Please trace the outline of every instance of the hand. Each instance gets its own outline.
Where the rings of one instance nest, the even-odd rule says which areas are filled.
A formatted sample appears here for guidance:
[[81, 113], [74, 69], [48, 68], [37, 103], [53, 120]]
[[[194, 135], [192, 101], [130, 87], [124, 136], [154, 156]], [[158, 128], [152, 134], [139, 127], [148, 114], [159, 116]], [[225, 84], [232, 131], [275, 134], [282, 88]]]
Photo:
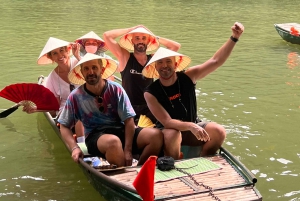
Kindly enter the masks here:
[[27, 104], [28, 105], [24, 105], [22, 111], [27, 113], [30, 114], [31, 114], [37, 111], [37, 107], [35, 106], [34, 106]]
[[125, 162], [125, 166], [131, 166], [132, 165], [132, 161], [133, 157], [132, 158], [132, 153], [133, 152], [129, 151], [124, 150]]
[[206, 142], [211, 140], [210, 139], [209, 134], [204, 130], [206, 129], [204, 129], [198, 125], [193, 123], [193, 125], [191, 129], [190, 130], [195, 136], [198, 140]]
[[79, 59], [80, 57], [80, 52], [79, 54], [80, 50], [80, 44], [78, 43], [73, 43], [71, 44], [72, 48], [72, 52], [75, 57], [79, 60], [81, 59]]
[[242, 34], [244, 30], [244, 26], [240, 23], [239, 22], [235, 22], [235, 24], [231, 27], [232, 33], [232, 35], [233, 37], [238, 39]]
[[83, 158], [84, 154], [83, 156], [83, 153], [80, 148], [75, 148], [77, 149], [74, 149], [71, 156], [74, 161], [74, 162], [78, 163], [79, 162], [79, 158]]

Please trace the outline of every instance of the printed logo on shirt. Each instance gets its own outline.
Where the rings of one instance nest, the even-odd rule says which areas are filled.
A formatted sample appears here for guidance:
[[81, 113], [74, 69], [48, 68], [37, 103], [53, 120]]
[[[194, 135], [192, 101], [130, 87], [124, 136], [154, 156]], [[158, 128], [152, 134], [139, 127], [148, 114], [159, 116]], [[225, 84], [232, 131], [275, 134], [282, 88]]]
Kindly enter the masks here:
[[171, 100], [171, 101], [176, 99], [180, 97], [182, 95], [179, 93], [177, 94], [176, 94], [168, 98]]

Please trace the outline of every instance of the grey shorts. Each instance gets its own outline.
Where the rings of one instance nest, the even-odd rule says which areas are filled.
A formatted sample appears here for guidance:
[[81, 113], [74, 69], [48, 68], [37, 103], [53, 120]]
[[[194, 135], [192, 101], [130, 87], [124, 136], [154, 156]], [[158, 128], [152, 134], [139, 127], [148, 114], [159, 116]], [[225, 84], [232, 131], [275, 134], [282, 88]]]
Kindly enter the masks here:
[[[96, 129], [88, 135], [88, 136], [85, 141], [88, 151], [88, 153], [94, 156], [99, 156], [103, 158], [105, 158], [105, 155], [99, 151], [98, 147], [97, 146], [97, 142], [100, 137], [105, 134], [110, 134], [115, 135], [121, 140], [123, 148], [124, 150], [125, 140], [125, 127], [111, 127], [113, 128], [108, 128]], [[133, 139], [132, 148], [132, 154], [141, 154], [143, 150], [144, 149], [138, 149], [137, 142], [137, 138], [142, 128], [136, 128], [135, 131]]]

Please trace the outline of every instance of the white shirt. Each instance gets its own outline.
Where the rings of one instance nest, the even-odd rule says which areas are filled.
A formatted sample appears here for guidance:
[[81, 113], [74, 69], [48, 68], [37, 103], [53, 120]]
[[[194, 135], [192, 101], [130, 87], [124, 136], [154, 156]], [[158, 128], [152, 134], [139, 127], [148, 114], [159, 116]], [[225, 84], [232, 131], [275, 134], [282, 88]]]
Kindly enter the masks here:
[[[43, 85], [51, 91], [55, 96], [55, 97], [60, 98], [60, 105], [59, 112], [57, 112], [57, 114], [62, 110], [70, 93], [70, 84], [66, 82], [62, 79], [59, 76], [55, 71], [56, 70], [52, 70], [46, 79], [44, 80]], [[73, 56], [71, 57], [70, 58], [71, 66], [70, 70], [71, 70], [75, 67], [78, 62], [78, 60]], [[75, 85], [75, 89], [76, 88], [81, 85]]]

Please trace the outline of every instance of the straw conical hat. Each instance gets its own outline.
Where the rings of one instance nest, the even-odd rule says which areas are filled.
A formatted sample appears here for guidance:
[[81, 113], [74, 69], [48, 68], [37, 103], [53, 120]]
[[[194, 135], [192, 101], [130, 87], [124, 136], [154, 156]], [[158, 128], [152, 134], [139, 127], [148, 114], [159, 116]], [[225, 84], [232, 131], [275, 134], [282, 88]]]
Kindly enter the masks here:
[[88, 33], [81, 37], [77, 39], [76, 38], [76, 42], [82, 44], [80, 45], [84, 45], [83, 42], [84, 39], [94, 39], [99, 41], [100, 43], [99, 48], [98, 46], [98, 50], [101, 52], [103, 52], [107, 51], [108, 47], [106, 46], [105, 41], [101, 38], [95, 33], [92, 31]]
[[158, 60], [168, 57], [175, 57], [175, 61], [177, 64], [176, 71], [181, 71], [187, 67], [191, 61], [190, 57], [186, 56], [168, 49], [161, 47], [155, 52], [155, 53], [148, 63], [147, 63], [145, 68], [143, 69], [142, 73], [145, 77], [152, 78], [159, 78], [159, 75], [155, 67], [155, 62]]
[[142, 27], [139, 27], [135, 29], [126, 34], [125, 34], [121, 37], [119, 42], [120, 46], [130, 51], [133, 51], [134, 49], [133, 45], [131, 41], [133, 33], [142, 33], [147, 34], [150, 36], [150, 40], [146, 51], [151, 51], [156, 50], [159, 46], [159, 42], [154, 34], [150, 31]]
[[61, 40], [53, 37], [50, 37], [47, 42], [43, 49], [38, 58], [37, 63], [42, 65], [45, 64], [52, 64], [53, 62], [52, 60], [47, 57], [47, 53], [48, 53], [53, 50], [57, 48], [64, 47], [64, 46], [68, 46], [70, 43], [66, 41]]
[[71, 83], [75, 84], [80, 85], [85, 83], [85, 80], [81, 72], [81, 67], [80, 65], [88, 61], [92, 60], [101, 59], [103, 64], [103, 68], [105, 69], [102, 75], [102, 78], [105, 79], [109, 77], [114, 74], [114, 73], [117, 69], [117, 65], [115, 61], [111, 59], [106, 58], [101, 56], [89, 53], [86, 53], [84, 57], [77, 63], [76, 67], [71, 70], [68, 75], [68, 78]]

